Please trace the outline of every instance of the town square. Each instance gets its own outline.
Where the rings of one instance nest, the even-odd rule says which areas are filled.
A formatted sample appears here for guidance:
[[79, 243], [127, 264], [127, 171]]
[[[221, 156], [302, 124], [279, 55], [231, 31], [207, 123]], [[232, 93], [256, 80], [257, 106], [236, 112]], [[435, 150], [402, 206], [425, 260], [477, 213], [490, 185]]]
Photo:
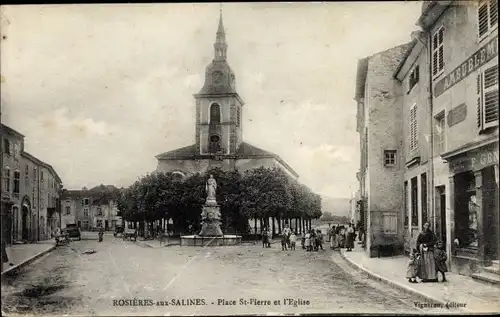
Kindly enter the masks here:
[[384, 314], [497, 314], [500, 310], [500, 231], [498, 154], [498, 6], [496, 0], [464, 1], [286, 3], [190, 3], [31, 5], [0, 6], [1, 30], [1, 178], [2, 314], [7, 316], [44, 315], [82, 316]]

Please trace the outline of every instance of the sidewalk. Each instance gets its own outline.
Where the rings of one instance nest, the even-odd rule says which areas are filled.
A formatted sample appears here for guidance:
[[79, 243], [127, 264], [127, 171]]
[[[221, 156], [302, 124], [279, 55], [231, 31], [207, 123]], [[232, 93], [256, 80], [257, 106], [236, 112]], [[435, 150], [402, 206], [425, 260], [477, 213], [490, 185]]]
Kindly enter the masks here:
[[[16, 270], [30, 263], [41, 256], [49, 252], [55, 248], [55, 243], [53, 239], [40, 242], [29, 244], [18, 244], [7, 247], [7, 254], [9, 258], [9, 263], [4, 263], [1, 275], [12, 273]], [[9, 265], [10, 262], [14, 265]]]
[[420, 297], [428, 298], [430, 302], [437, 302], [444, 305], [449, 304], [466, 304], [465, 308], [460, 309], [465, 312], [485, 313], [498, 312], [500, 309], [500, 304], [497, 299], [500, 298], [500, 288], [475, 281], [472, 278], [450, 272], [446, 273], [447, 282], [410, 284], [406, 278], [406, 271], [408, 260], [407, 256], [401, 256], [374, 258], [369, 258], [358, 244], [352, 252], [346, 252], [344, 248], [341, 252], [342, 257], [347, 260], [350, 264], [364, 271], [376, 279], [391, 285], [404, 291], [412, 293]]

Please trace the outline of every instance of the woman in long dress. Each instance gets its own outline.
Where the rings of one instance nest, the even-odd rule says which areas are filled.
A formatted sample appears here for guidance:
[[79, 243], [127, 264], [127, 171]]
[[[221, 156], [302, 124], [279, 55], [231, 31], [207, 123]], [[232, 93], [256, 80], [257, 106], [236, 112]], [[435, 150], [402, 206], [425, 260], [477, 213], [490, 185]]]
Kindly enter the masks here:
[[430, 229], [430, 224], [427, 222], [425, 222], [423, 231], [419, 235], [417, 239], [417, 248], [420, 253], [419, 274], [419, 278], [424, 282], [437, 282], [437, 275], [435, 262], [434, 247], [436, 243], [437, 239], [434, 233]]

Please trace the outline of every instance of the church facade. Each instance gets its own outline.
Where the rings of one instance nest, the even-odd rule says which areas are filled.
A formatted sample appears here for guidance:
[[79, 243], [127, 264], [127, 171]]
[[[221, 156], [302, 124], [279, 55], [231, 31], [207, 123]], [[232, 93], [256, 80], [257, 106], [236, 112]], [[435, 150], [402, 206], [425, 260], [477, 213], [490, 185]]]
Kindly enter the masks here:
[[214, 48], [214, 59], [205, 69], [205, 82], [200, 92], [194, 95], [196, 110], [195, 135], [195, 144], [163, 153], [156, 156], [158, 163], [156, 172], [173, 172], [185, 176], [199, 172], [204, 172], [212, 168], [218, 167], [228, 171], [236, 169], [241, 172], [262, 166], [267, 167], [278, 167], [282, 169], [293, 178], [297, 179], [298, 175], [286, 162], [277, 155], [259, 148], [243, 141], [243, 126], [242, 121], [244, 102], [237, 92], [235, 76], [227, 61], [227, 45], [221, 12]]

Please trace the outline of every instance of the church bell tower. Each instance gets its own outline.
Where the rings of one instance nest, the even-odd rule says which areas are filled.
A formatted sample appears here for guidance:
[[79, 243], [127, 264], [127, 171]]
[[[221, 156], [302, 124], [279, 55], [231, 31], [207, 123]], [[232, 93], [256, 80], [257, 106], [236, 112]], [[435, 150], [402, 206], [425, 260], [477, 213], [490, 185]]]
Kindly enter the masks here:
[[220, 156], [236, 154], [242, 141], [242, 111], [244, 103], [236, 91], [235, 76], [227, 61], [227, 45], [221, 9], [214, 47], [214, 57], [212, 61], [205, 69], [205, 79], [204, 84], [200, 92], [194, 95], [196, 102], [196, 150], [198, 155], [215, 155]]

